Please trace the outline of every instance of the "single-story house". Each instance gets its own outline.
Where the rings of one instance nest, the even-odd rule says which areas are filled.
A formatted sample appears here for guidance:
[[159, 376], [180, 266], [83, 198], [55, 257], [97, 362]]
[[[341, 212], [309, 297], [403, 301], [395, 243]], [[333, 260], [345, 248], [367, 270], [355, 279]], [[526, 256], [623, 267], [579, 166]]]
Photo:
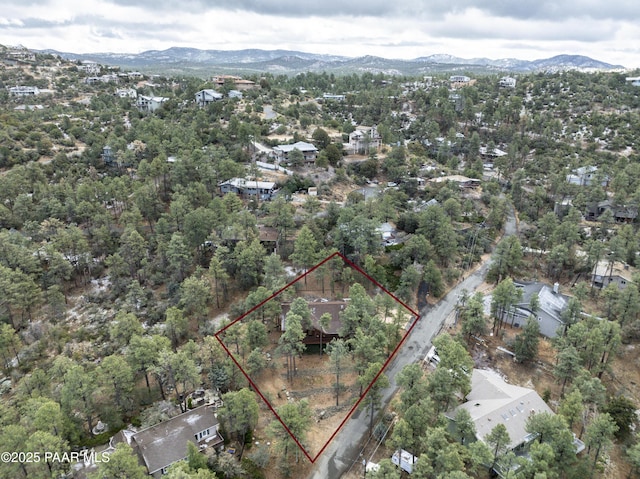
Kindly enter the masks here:
[[212, 89], [205, 89], [198, 91], [195, 95], [195, 100], [199, 107], [204, 107], [215, 102], [223, 99], [223, 95], [220, 93]]
[[[319, 345], [321, 332], [322, 330], [322, 344], [326, 345], [334, 339], [339, 338], [339, 331], [342, 326], [342, 322], [340, 318], [340, 313], [346, 308], [348, 303], [344, 301], [338, 301], [320, 300], [307, 303], [311, 312], [311, 319], [313, 326], [306, 332], [306, 336], [303, 340], [304, 344], [311, 345]], [[281, 329], [285, 331], [285, 318], [290, 309], [290, 303], [282, 303], [282, 318]], [[330, 314], [331, 320], [326, 328], [322, 328], [319, 321], [324, 312]]]
[[234, 86], [235, 89], [238, 90], [243, 91], [255, 88], [257, 87], [256, 83], [250, 80], [246, 80], [236, 76], [228, 75], [220, 75], [212, 78], [212, 82], [216, 84], [219, 87], [223, 87], [226, 81], [230, 81]]
[[470, 178], [462, 175], [450, 175], [448, 176], [443, 176], [434, 178], [429, 181], [435, 183], [443, 183], [449, 181], [453, 182], [458, 184], [460, 188], [475, 188], [481, 185], [481, 179]]
[[154, 97], [142, 95], [137, 96], [137, 101], [136, 105], [140, 111], [147, 112], [154, 112], [162, 106], [169, 98], [163, 97]]
[[629, 265], [618, 261], [612, 262], [605, 260], [598, 261], [593, 270], [591, 275], [592, 283], [594, 287], [602, 289], [614, 282], [620, 290], [625, 289], [629, 283], [633, 282], [632, 272]]
[[[528, 418], [533, 415], [542, 413], [555, 414], [535, 390], [527, 388], [509, 384], [495, 371], [474, 369], [471, 378], [471, 390], [466, 398], [466, 402], [444, 415], [453, 421], [458, 409], [466, 409], [469, 413], [474, 424], [476, 432], [476, 439], [483, 441], [496, 425], [501, 424], [505, 425], [511, 441], [508, 447], [517, 454], [524, 454], [537, 436], [526, 431], [526, 423]], [[577, 453], [584, 449], [584, 444], [576, 438], [574, 442]]]
[[339, 94], [323, 93], [322, 99], [327, 100], [340, 101], [344, 101], [345, 97], [345, 95], [343, 94]]
[[538, 295], [539, 306], [534, 316], [538, 321], [540, 328], [540, 334], [551, 339], [557, 335], [557, 330], [565, 324], [562, 318], [562, 314], [568, 305], [568, 297], [559, 292], [559, 287], [557, 283], [552, 287], [542, 283], [534, 282], [532, 283], [515, 283], [515, 286], [521, 289], [523, 293], [521, 302], [515, 305], [515, 309], [512, 314], [507, 314], [504, 320], [515, 326], [522, 326], [533, 313], [530, 308], [531, 299], [534, 294]]
[[627, 76], [626, 81], [631, 83], [634, 86], [640, 86], [640, 77], [628, 77]]
[[306, 163], [313, 163], [316, 159], [318, 151], [315, 145], [306, 142], [300, 141], [293, 144], [279, 145], [273, 148], [273, 152], [275, 155], [278, 162], [288, 163], [290, 153], [294, 150], [299, 150], [303, 155]]
[[259, 199], [264, 201], [273, 199], [277, 192], [276, 185], [274, 182], [261, 181], [257, 180], [250, 180], [243, 178], [233, 178], [219, 184], [220, 189], [222, 194], [235, 193], [243, 197], [248, 197], [257, 196]]
[[35, 86], [26, 86], [15, 86], [9, 88], [9, 93], [13, 96], [34, 96], [39, 94], [40, 90]]
[[396, 227], [390, 223], [386, 222], [376, 228], [376, 230], [381, 236], [383, 245], [393, 245], [398, 243], [397, 239], [398, 231]]
[[163, 422], [137, 432], [123, 431], [114, 437], [114, 441], [126, 441], [132, 448], [146, 468], [151, 476], [158, 478], [165, 474], [171, 465], [187, 457], [187, 443], [191, 442], [203, 450], [209, 447], [216, 448], [223, 446], [223, 439], [219, 431], [219, 423], [216, 413], [216, 408], [210, 405], [205, 405], [193, 409]]

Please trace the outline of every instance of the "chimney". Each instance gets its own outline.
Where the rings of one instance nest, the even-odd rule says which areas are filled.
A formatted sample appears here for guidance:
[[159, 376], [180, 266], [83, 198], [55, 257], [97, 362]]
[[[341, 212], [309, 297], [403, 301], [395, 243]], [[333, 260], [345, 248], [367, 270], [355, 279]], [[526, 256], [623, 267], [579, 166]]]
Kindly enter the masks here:
[[555, 282], [553, 286], [553, 292], [554, 294], [558, 294], [559, 290], [559, 283], [557, 282]]

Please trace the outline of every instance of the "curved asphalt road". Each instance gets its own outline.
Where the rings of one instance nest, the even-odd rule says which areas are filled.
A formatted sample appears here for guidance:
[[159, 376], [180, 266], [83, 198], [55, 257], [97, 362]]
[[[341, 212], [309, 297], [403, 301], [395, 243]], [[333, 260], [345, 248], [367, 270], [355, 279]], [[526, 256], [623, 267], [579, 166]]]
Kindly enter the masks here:
[[[483, 282], [491, 262], [491, 258], [478, 268], [457, 285], [435, 306], [427, 306], [420, 311], [421, 318], [397, 353], [393, 361], [389, 363], [385, 372], [389, 378], [390, 386], [383, 391], [382, 403], [387, 404], [397, 389], [395, 378], [397, 374], [405, 365], [420, 361], [424, 358], [430, 347], [432, 338], [441, 330], [445, 320], [453, 311], [457, 302], [458, 295], [465, 289], [470, 293], [474, 292]], [[368, 416], [358, 409], [351, 417], [318, 459], [307, 479], [338, 479], [352, 467], [362, 470], [361, 443], [368, 433]], [[514, 211], [510, 206], [505, 224], [504, 236], [516, 234], [517, 226]]]

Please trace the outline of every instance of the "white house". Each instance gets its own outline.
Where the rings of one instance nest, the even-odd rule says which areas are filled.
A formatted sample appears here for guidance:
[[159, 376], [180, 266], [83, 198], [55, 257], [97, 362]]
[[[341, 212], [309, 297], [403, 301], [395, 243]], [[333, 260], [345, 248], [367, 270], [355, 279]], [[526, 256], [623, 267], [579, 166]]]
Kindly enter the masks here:
[[306, 142], [299, 141], [293, 144], [279, 145], [273, 148], [276, 159], [280, 162], [289, 163], [289, 156], [292, 151], [297, 149], [303, 154], [305, 162], [310, 163], [315, 162], [318, 151], [314, 145]]
[[640, 77], [628, 77], [627, 76], [626, 81], [631, 83], [634, 86], [640, 86]]
[[511, 77], [501, 77], [499, 81], [499, 86], [505, 88], [515, 88], [516, 86], [516, 79]]
[[33, 96], [37, 95], [41, 92], [37, 87], [33, 86], [17, 86], [11, 87], [9, 89], [10, 94], [14, 96]]
[[228, 93], [229, 98], [236, 98], [241, 99], [243, 98], [243, 94], [241, 91], [237, 90], [230, 90]]
[[345, 95], [341, 94], [336, 94], [324, 93], [322, 98], [325, 100], [343, 101], [345, 99]]
[[220, 189], [222, 194], [235, 193], [243, 197], [253, 197], [257, 196], [259, 199], [264, 201], [272, 199], [278, 191], [274, 182], [270, 182], [255, 180], [250, 180], [243, 178], [233, 178], [219, 184]]
[[162, 106], [169, 98], [163, 97], [153, 97], [149, 96], [139, 95], [137, 98], [137, 102], [136, 104], [139, 110], [145, 112], [154, 112]]
[[[572, 173], [566, 176], [566, 181], [571, 184], [583, 186], [590, 186], [596, 178], [597, 173], [598, 169], [596, 166], [583, 166], [585, 167], [580, 167], [572, 171]], [[608, 182], [608, 177], [604, 176], [601, 181], [601, 186], [606, 186]]]
[[83, 60], [77, 68], [78, 70], [90, 75], [97, 75], [100, 71], [101, 67], [97, 62], [89, 60]]
[[121, 98], [137, 98], [137, 91], [134, 89], [117, 89], [116, 92], [116, 96], [120, 97]]
[[470, 77], [462, 75], [452, 75], [449, 79], [451, 83], [461, 83], [465, 84], [470, 82]]
[[376, 126], [369, 127], [361, 126], [349, 134], [349, 148], [355, 153], [367, 154], [371, 150], [378, 150], [383, 143]]
[[220, 93], [212, 89], [205, 89], [198, 91], [195, 95], [195, 100], [199, 107], [204, 107], [215, 102], [223, 99], [223, 95]]

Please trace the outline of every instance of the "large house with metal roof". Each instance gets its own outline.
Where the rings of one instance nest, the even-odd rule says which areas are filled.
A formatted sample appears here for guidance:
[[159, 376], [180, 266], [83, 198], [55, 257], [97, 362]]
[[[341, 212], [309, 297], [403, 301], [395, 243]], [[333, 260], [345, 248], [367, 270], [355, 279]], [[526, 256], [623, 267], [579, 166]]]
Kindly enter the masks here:
[[[471, 391], [467, 396], [465, 402], [452, 411], [445, 414], [451, 421], [455, 418], [456, 412], [460, 409], [467, 409], [475, 426], [477, 440], [484, 441], [496, 425], [503, 424], [506, 428], [510, 438], [509, 449], [514, 451], [518, 455], [526, 455], [529, 445], [536, 439], [538, 435], [527, 432], [526, 427], [527, 421], [532, 415], [545, 413], [553, 415], [554, 413], [534, 389], [508, 384], [496, 371], [474, 369], [471, 378]], [[574, 443], [577, 453], [584, 449], [584, 443], [575, 438]]]
[[235, 193], [243, 197], [256, 197], [260, 200], [267, 201], [273, 199], [278, 191], [274, 182], [255, 180], [250, 180], [243, 178], [233, 178], [219, 184], [220, 189], [222, 194]]

